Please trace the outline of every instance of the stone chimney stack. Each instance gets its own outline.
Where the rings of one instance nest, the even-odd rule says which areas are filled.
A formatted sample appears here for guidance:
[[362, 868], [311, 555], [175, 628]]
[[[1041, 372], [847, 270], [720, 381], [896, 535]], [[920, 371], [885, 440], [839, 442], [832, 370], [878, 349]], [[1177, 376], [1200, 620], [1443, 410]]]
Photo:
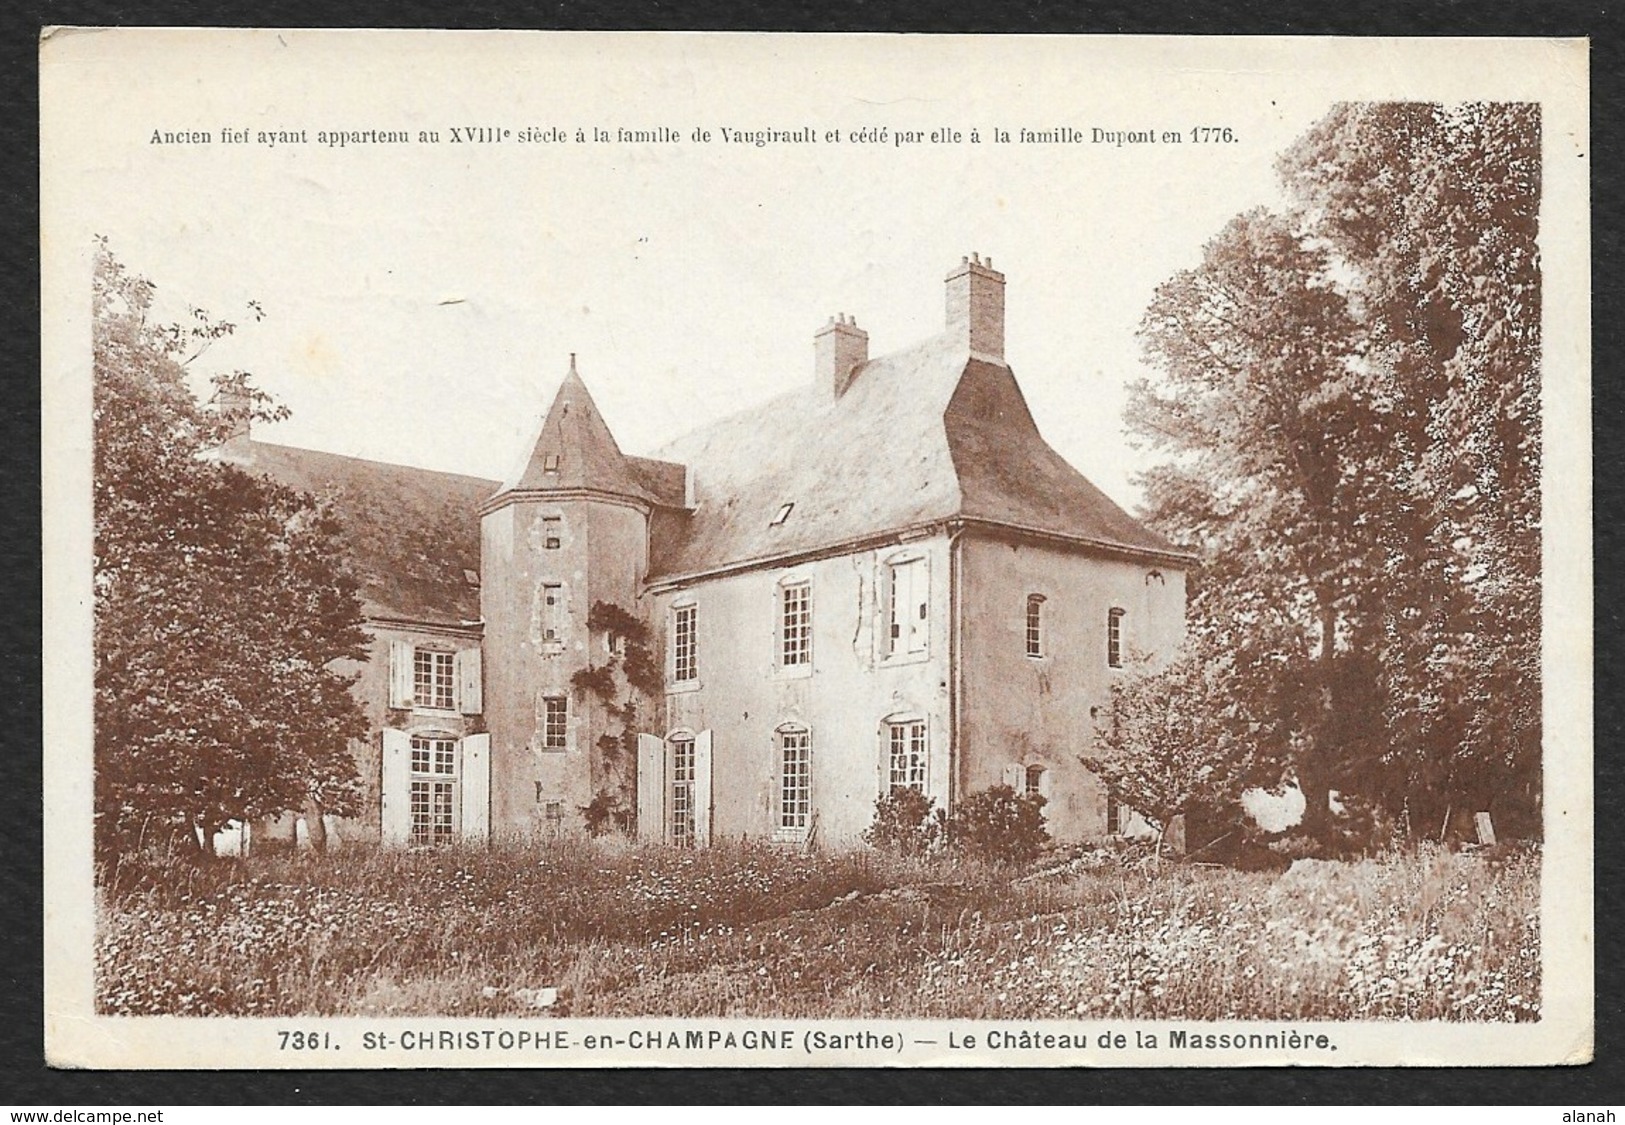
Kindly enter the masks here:
[[854, 319], [844, 314], [836, 314], [815, 336], [815, 380], [817, 385], [825, 390], [830, 398], [839, 398], [848, 387], [857, 368], [868, 360], [868, 333], [858, 327]]
[[238, 375], [225, 378], [218, 382], [213, 400], [214, 409], [228, 428], [224, 440], [228, 442], [249, 437], [253, 400], [244, 376]]
[[1004, 346], [1005, 276], [994, 269], [991, 258], [984, 261], [977, 253], [962, 259], [961, 265], [948, 275], [946, 282], [946, 323], [948, 331], [967, 343], [969, 351], [1003, 361]]

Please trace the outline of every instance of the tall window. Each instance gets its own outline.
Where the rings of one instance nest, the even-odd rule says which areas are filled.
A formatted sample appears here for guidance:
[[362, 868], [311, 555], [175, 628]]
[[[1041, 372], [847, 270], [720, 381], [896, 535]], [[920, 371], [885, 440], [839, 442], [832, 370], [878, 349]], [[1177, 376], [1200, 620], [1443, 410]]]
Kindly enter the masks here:
[[457, 780], [457, 741], [450, 737], [414, 736], [411, 741], [411, 773], [409, 797], [412, 842], [416, 844], [449, 844], [455, 837], [456, 784]]
[[1124, 809], [1115, 794], [1108, 791], [1107, 798], [1106, 825], [1106, 833], [1115, 835], [1122, 832], [1122, 823], [1124, 819]]
[[889, 777], [889, 791], [894, 793], [902, 789], [911, 788], [923, 792], [926, 782], [926, 764], [927, 758], [926, 725], [923, 719], [888, 723]]
[[453, 653], [417, 648], [413, 655], [413, 701], [416, 706], [433, 709], [450, 710], [454, 707], [454, 664], [455, 658]]
[[779, 740], [781, 767], [779, 828], [804, 831], [808, 826], [810, 810], [810, 732], [804, 729], [786, 729], [779, 732]]
[[780, 662], [784, 666], [810, 665], [811, 630], [810, 582], [799, 582], [782, 586], [781, 597]]
[[563, 696], [543, 698], [543, 748], [547, 750], [567, 750], [568, 714], [568, 698]]
[[925, 559], [912, 559], [891, 564], [889, 568], [889, 593], [887, 654], [893, 656], [923, 653], [927, 650], [929, 638], [928, 608], [929, 598]]
[[1025, 649], [1027, 657], [1043, 657], [1042, 610], [1045, 598], [1041, 595], [1033, 594], [1028, 597], [1026, 605], [1025, 638]]
[[697, 608], [694, 604], [675, 607], [673, 623], [672, 643], [673, 661], [673, 681], [680, 683], [693, 682], [697, 677]]
[[694, 837], [694, 791], [695, 769], [694, 739], [690, 736], [678, 736], [671, 739], [672, 755], [672, 839], [675, 844], [684, 845], [692, 844]]
[[564, 634], [564, 605], [563, 586], [554, 584], [542, 586], [543, 610], [543, 640], [547, 642], [562, 641]]
[[555, 550], [561, 548], [562, 536], [562, 517], [550, 516], [544, 516], [542, 520], [544, 544], [544, 549]]
[[1125, 612], [1122, 608], [1114, 607], [1108, 611], [1107, 632], [1107, 662], [1110, 667], [1122, 667], [1122, 624]]

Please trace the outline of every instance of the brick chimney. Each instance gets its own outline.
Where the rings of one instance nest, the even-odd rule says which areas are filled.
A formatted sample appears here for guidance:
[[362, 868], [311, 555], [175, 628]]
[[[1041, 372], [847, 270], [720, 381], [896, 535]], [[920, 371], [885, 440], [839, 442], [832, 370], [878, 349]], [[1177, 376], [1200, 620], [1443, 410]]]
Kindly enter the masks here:
[[1005, 275], [994, 270], [991, 257], [984, 262], [977, 253], [962, 259], [961, 265], [947, 276], [946, 283], [946, 323], [948, 332], [965, 341], [969, 351], [1002, 360], [1004, 349]]
[[815, 336], [815, 383], [826, 390], [830, 398], [839, 398], [848, 387], [857, 368], [868, 360], [868, 333], [857, 326], [854, 319], [844, 314], [836, 314]]

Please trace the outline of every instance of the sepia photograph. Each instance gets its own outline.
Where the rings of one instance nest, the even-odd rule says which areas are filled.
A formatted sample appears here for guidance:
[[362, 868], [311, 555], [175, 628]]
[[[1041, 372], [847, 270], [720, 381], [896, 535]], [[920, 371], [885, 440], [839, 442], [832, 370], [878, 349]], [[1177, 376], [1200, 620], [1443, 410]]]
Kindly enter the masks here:
[[[1585, 1063], [1592, 1051], [1588, 182], [1583, 42], [61, 30], [57, 29], [41, 39], [45, 305], [47, 1048], [57, 1066], [1115, 1066]], [[132, 91], [103, 113], [98, 89]]]

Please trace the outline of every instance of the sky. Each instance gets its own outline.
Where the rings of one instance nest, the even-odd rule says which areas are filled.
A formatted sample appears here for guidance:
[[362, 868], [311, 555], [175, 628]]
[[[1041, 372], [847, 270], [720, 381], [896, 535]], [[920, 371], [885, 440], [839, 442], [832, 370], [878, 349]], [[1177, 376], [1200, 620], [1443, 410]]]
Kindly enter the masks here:
[[[199, 373], [244, 368], [293, 415], [258, 432], [264, 440], [501, 479], [519, 459], [572, 354], [623, 450], [649, 454], [673, 436], [811, 379], [813, 332], [837, 311], [855, 316], [879, 356], [941, 331], [944, 275], [966, 254], [981, 253], [1007, 275], [1007, 357], [1048, 442], [1125, 507], [1137, 500], [1131, 477], [1150, 457], [1128, 447], [1121, 419], [1127, 383], [1146, 374], [1135, 332], [1157, 285], [1199, 261], [1204, 243], [1242, 210], [1279, 203], [1274, 159], [1339, 98], [1368, 95], [1375, 56], [1332, 58], [1318, 42], [973, 38], [175, 32], [61, 44], [84, 108], [47, 132], [46, 219], [72, 239], [104, 234], [124, 264], [158, 284], [161, 316], [184, 317], [190, 304], [232, 320], [257, 300], [267, 313], [197, 362]], [[576, 129], [672, 129], [679, 143], [576, 143]], [[321, 145], [318, 130], [404, 129], [414, 143]], [[722, 140], [722, 130], [813, 130], [817, 142], [758, 146]], [[1076, 129], [1082, 143], [1019, 144], [1020, 130]], [[511, 129], [499, 143], [451, 143], [452, 128]], [[210, 131], [210, 144], [152, 144], [152, 132]], [[519, 143], [524, 128], [564, 130], [566, 143]], [[1095, 132], [1153, 134], [1155, 144], [1097, 142]], [[1192, 128], [1228, 130], [1229, 141], [1193, 143]], [[259, 143], [275, 130], [303, 133], [303, 144]], [[226, 129], [247, 129], [247, 141], [226, 143]]]

